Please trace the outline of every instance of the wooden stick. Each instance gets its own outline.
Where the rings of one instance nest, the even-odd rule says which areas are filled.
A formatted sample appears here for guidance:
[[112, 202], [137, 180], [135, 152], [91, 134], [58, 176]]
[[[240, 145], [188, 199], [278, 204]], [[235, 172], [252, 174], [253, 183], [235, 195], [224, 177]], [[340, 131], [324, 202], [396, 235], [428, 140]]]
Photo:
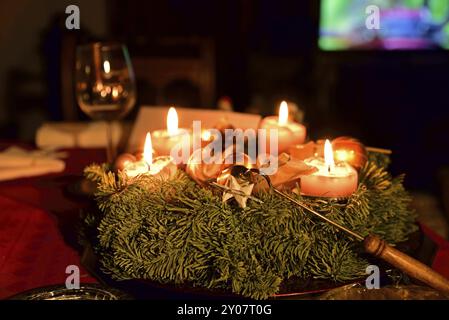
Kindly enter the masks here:
[[391, 155], [393, 153], [392, 150], [380, 148], [370, 147], [366, 147], [366, 150], [369, 152], [381, 153], [382, 154]]
[[369, 235], [364, 241], [365, 251], [370, 254], [382, 259], [397, 268], [403, 271], [410, 276], [426, 284], [435, 289], [444, 293], [449, 294], [449, 280], [444, 277], [429, 267], [394, 248], [378, 237], [374, 235]]
[[437, 290], [449, 295], [449, 280], [444, 277], [429, 267], [415, 259], [403, 253], [389, 245], [377, 236], [371, 235], [365, 238], [361, 235], [322, 215], [298, 200], [274, 188], [269, 177], [267, 176], [263, 176], [268, 183], [271, 189], [291, 202], [298, 205], [308, 212], [314, 215], [353, 237], [359, 241], [363, 241], [365, 250], [368, 253], [385, 261], [414, 278], [424, 283]]

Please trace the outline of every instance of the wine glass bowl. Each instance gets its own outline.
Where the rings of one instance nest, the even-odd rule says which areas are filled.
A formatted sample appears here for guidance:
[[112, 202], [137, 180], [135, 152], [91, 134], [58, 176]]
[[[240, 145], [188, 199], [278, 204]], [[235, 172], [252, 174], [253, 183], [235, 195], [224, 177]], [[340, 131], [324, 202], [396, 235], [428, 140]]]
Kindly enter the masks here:
[[77, 47], [76, 60], [76, 96], [80, 109], [91, 118], [95, 120], [102, 120], [108, 122], [108, 162], [112, 163], [115, 154], [112, 142], [111, 121], [122, 119], [131, 111], [135, 104], [136, 100], [136, 89], [135, 78], [129, 54], [125, 45], [118, 43], [101, 43], [99, 42]]

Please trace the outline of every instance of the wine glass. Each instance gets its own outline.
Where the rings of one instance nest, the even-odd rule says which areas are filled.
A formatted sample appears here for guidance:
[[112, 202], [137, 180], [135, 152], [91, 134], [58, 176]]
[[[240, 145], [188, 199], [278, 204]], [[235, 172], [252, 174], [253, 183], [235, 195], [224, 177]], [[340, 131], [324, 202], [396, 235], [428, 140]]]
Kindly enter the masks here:
[[113, 143], [112, 130], [112, 121], [121, 119], [127, 115], [135, 105], [136, 99], [136, 90], [135, 79], [130, 57], [126, 46], [119, 43], [103, 43], [99, 42], [86, 45], [78, 46], [76, 56], [76, 97], [81, 110], [94, 120], [102, 120], [107, 122], [107, 157], [108, 163], [112, 164], [116, 155], [115, 147]]

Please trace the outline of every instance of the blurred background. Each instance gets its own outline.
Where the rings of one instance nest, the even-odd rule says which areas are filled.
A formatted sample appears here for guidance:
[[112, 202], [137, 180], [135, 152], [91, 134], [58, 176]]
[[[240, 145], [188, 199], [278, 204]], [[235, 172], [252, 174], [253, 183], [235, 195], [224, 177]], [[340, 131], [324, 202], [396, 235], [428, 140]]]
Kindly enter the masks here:
[[[78, 44], [99, 40], [117, 40], [127, 43], [137, 78], [138, 104], [127, 120], [132, 121], [141, 105], [176, 105], [190, 107], [214, 108], [224, 101], [231, 102], [234, 110], [269, 115], [277, 112], [280, 101], [285, 100], [296, 103], [302, 111], [312, 139], [345, 135], [355, 136], [369, 146], [393, 149], [392, 173], [407, 173], [406, 186], [414, 191], [423, 191], [436, 197], [429, 200], [436, 210], [449, 205], [449, 128], [449, 50], [449, 3], [445, 0], [310, 1], [234, 0], [219, 1], [197, 0], [154, 0], [150, 1], [90, 0], [67, 1], [63, 0], [2, 0], [0, 6], [0, 138], [9, 141], [33, 142], [37, 128], [47, 121], [87, 121], [77, 106], [73, 82], [75, 48]], [[381, 29], [367, 32], [365, 26], [367, 3], [382, 6], [381, 22], [385, 23]], [[65, 8], [73, 4], [79, 6], [81, 13], [81, 30], [67, 30]]]

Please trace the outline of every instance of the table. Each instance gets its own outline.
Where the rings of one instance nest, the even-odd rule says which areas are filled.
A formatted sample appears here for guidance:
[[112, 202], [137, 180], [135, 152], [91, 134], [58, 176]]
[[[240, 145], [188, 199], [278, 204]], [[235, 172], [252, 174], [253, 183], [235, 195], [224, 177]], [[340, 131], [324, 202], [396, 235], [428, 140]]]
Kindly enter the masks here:
[[[80, 209], [86, 208], [91, 204], [88, 200], [71, 196], [64, 192], [66, 186], [77, 181], [80, 177], [84, 167], [93, 162], [102, 163], [105, 158], [104, 151], [95, 149], [72, 149], [67, 151], [69, 155], [65, 172], [41, 177], [4, 182], [0, 182], [0, 300], [22, 292], [44, 286], [64, 284], [68, 275], [65, 272], [68, 265], [80, 266], [82, 283], [93, 283], [97, 281], [81, 267], [80, 258], [80, 248], [77, 241], [76, 225], [79, 221], [79, 215]], [[437, 235], [427, 227], [422, 225], [422, 230], [436, 245], [438, 249], [435, 254], [432, 265], [434, 269], [449, 278], [449, 243]], [[7, 146], [0, 144], [0, 149]]]
[[81, 283], [93, 283], [97, 281], [81, 267], [76, 228], [79, 218], [80, 209], [88, 207], [90, 201], [83, 199], [77, 199], [67, 194], [64, 190], [67, 185], [76, 182], [80, 177], [85, 166], [93, 162], [102, 163], [105, 158], [103, 150], [91, 149], [65, 150], [69, 153], [66, 169], [63, 173], [5, 182], [0, 182], [0, 300], [24, 291], [44, 286], [64, 284], [68, 276], [65, 272], [68, 265], [75, 265], [80, 267], [81, 275]]

